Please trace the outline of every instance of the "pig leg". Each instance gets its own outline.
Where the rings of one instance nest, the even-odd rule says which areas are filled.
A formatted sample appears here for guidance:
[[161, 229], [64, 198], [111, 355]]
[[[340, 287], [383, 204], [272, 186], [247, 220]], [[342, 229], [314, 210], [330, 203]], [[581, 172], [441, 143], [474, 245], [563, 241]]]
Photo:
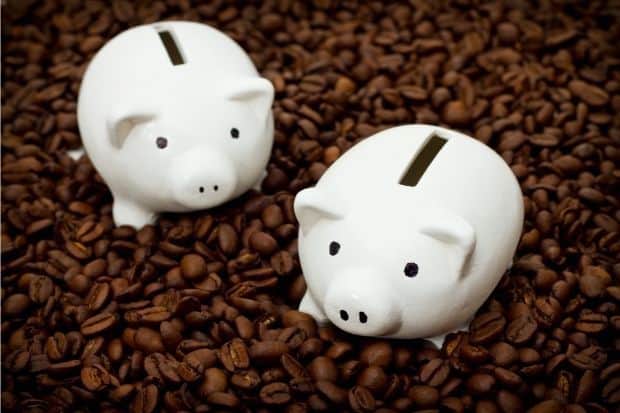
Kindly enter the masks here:
[[438, 335], [438, 336], [427, 338], [426, 339], [426, 340], [431, 342], [437, 349], [441, 350], [442, 347], [445, 339], [446, 335]]
[[322, 310], [316, 303], [314, 299], [307, 290], [303, 297], [299, 306], [299, 311], [301, 311], [309, 314], [320, 324], [325, 324], [329, 322], [329, 320]]
[[148, 224], [153, 224], [157, 216], [154, 212], [145, 209], [141, 206], [132, 201], [121, 198], [115, 197], [113, 207], [113, 217], [117, 226], [128, 225], [138, 229]]
[[257, 191], [260, 192], [261, 190], [261, 186], [263, 181], [267, 175], [267, 171], [265, 170], [263, 170], [260, 177], [257, 181], [252, 188]]

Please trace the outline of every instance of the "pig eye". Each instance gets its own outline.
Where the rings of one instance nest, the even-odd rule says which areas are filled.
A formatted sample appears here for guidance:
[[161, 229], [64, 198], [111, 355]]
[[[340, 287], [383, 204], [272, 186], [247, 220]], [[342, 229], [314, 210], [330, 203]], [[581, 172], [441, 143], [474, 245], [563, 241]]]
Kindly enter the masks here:
[[340, 245], [338, 242], [332, 241], [329, 246], [329, 254], [333, 256], [337, 254], [338, 253], [340, 249]]
[[413, 262], [411, 262], [406, 264], [404, 268], [404, 272], [406, 276], [411, 278], [415, 277], [418, 273], [419, 268], [417, 264]]
[[239, 130], [236, 128], [232, 128], [230, 131], [231, 137], [235, 139], [237, 139], [239, 136]]
[[156, 144], [159, 149], [163, 149], [167, 147], [168, 142], [166, 138], [162, 137], [158, 137], [156, 140]]

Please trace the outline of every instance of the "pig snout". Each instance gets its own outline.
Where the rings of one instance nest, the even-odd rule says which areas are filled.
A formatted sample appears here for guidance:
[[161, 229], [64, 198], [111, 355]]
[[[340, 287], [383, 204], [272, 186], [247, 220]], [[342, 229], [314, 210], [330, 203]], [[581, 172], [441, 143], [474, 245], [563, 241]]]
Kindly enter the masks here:
[[209, 208], [220, 204], [233, 197], [237, 186], [237, 175], [232, 161], [224, 153], [208, 148], [197, 148], [176, 157], [172, 163], [169, 174], [174, 198], [181, 205], [190, 209]]
[[394, 296], [388, 285], [383, 285], [379, 273], [372, 274], [363, 269], [352, 271], [336, 276], [328, 288], [324, 302], [325, 313], [332, 323], [341, 329], [353, 334], [365, 336], [381, 336], [391, 334], [397, 331], [401, 324], [401, 315]]

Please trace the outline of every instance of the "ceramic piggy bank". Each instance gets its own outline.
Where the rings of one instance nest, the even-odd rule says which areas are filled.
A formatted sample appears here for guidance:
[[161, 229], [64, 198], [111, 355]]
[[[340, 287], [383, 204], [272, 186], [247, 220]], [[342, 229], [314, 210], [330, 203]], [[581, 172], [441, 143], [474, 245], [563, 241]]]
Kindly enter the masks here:
[[326, 171], [315, 187], [301, 191], [296, 197], [294, 208], [300, 225], [298, 251], [308, 290], [300, 303], [300, 310], [311, 314], [320, 322], [330, 321], [341, 329], [357, 335], [399, 338], [428, 338], [440, 345], [444, 335], [465, 326], [488, 296], [511, 263], [519, 240], [523, 222], [523, 203], [519, 184], [503, 159], [485, 145], [461, 133], [429, 125], [407, 125], [386, 130], [364, 140], [349, 150]]
[[96, 54], [85, 72], [78, 100], [78, 124], [86, 151], [98, 171], [108, 185], [114, 198], [113, 215], [116, 223], [140, 227], [153, 221], [157, 212], [183, 212], [217, 206], [243, 193], [256, 184], [263, 176], [273, 143], [273, 117], [271, 111], [274, 91], [270, 81], [260, 77], [249, 57], [230, 37], [208, 26], [190, 22], [162, 22], [131, 28], [112, 39]]

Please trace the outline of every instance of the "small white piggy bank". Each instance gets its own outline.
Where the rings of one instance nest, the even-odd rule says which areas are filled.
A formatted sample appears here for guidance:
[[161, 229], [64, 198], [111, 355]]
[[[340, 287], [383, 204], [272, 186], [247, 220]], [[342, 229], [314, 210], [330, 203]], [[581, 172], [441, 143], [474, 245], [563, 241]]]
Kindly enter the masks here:
[[132, 28], [111, 39], [93, 58], [84, 76], [78, 100], [78, 123], [85, 148], [94, 165], [109, 186], [114, 198], [113, 215], [116, 223], [140, 227], [154, 220], [157, 212], [183, 212], [217, 206], [245, 192], [262, 178], [273, 144], [273, 118], [271, 109], [274, 93], [273, 87], [268, 80], [261, 78], [247, 54], [228, 36], [206, 25], [189, 22], [162, 22]]
[[341, 329], [357, 335], [399, 338], [428, 338], [440, 346], [444, 335], [465, 326], [492, 291], [505, 271], [510, 265], [519, 240], [523, 222], [523, 202], [519, 184], [504, 160], [484, 144], [455, 131], [427, 125], [407, 125], [386, 130], [364, 140], [349, 150], [326, 171], [314, 188], [303, 190], [297, 195], [294, 206], [300, 225], [298, 251], [308, 290], [300, 303], [300, 310], [310, 313], [320, 322], [330, 321]]

